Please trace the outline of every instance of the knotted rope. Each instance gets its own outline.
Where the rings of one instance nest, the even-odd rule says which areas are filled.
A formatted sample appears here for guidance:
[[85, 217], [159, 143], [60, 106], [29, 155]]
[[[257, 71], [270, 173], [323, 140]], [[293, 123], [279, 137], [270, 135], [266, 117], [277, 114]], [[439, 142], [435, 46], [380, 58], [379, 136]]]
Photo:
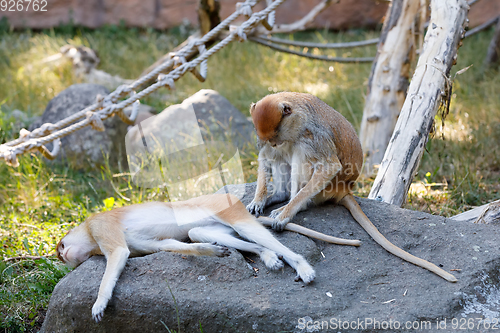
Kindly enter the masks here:
[[[98, 96], [94, 104], [54, 124], [47, 123], [31, 132], [23, 129], [19, 138], [4, 144], [0, 145], [0, 158], [5, 160], [8, 165], [19, 166], [17, 156], [27, 152], [36, 150], [41, 152], [47, 158], [54, 159], [59, 150], [60, 144], [59, 139], [87, 126], [100, 131], [105, 129], [102, 121], [116, 114], [127, 124], [133, 124], [137, 115], [140, 100], [162, 87], [174, 89], [174, 83], [187, 72], [192, 72], [199, 80], [204, 81], [208, 73], [208, 58], [235, 40], [245, 40], [247, 35], [259, 24], [266, 21], [265, 26], [271, 26], [274, 22], [274, 10], [286, 0], [267, 1], [269, 6], [260, 12], [253, 13], [252, 8], [258, 2], [254, 0], [247, 0], [243, 3], [238, 3], [235, 12], [201, 38], [193, 38], [187, 45], [177, 52], [171, 54], [171, 59], [158, 66], [154, 70], [128, 85], [122, 85], [107, 96]], [[230, 34], [210, 49], [206, 49], [205, 44], [212, 40], [229, 27]], [[241, 15], [245, 15], [249, 18], [238, 27], [230, 27], [230, 24]], [[129, 118], [122, 110], [127, 107], [134, 104], [132, 113]], [[156, 82], [137, 92], [136, 91], [156, 77]], [[54, 141], [54, 148], [51, 153], [44, 145]], [[199, 56], [189, 61], [185, 60], [197, 53]], [[200, 65], [200, 72], [196, 69]], [[125, 100], [119, 100], [128, 96]]]

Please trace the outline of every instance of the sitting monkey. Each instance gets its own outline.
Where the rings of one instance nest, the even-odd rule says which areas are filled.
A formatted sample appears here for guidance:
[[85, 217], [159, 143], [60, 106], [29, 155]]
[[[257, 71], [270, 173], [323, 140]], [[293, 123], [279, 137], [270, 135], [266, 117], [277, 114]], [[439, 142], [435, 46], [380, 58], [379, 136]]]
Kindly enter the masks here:
[[[273, 226], [274, 230], [283, 230], [289, 221], [300, 211], [306, 209], [309, 204], [320, 204], [326, 201], [336, 202], [346, 207], [357, 221], [377, 243], [389, 252], [409, 262], [427, 269], [451, 282], [458, 281], [454, 276], [433, 264], [410, 254], [390, 243], [376, 228], [362, 211], [351, 192], [362, 166], [363, 156], [360, 142], [352, 125], [339, 113], [315, 96], [303, 93], [283, 92], [269, 95], [250, 107], [250, 111], [257, 135], [260, 148], [257, 187], [254, 199], [247, 207], [250, 212], [258, 215], [262, 214], [265, 207], [291, 199], [287, 204], [271, 212], [270, 217], [275, 219]], [[272, 176], [273, 193], [269, 196], [267, 186]]]
[[[225, 246], [258, 254], [267, 267], [274, 270], [281, 268], [283, 264], [279, 256], [298, 272], [296, 280], [301, 279], [307, 284], [315, 279], [315, 271], [302, 256], [293, 252], [283, 245], [248, 212], [236, 196], [229, 194], [215, 194], [194, 198], [186, 201], [169, 203], [153, 202], [122, 207], [94, 215], [70, 231], [57, 245], [57, 257], [71, 267], [76, 267], [93, 255], [105, 255], [107, 262], [105, 271], [99, 290], [97, 299], [92, 309], [92, 315], [95, 321], [99, 322], [112, 295], [113, 290], [129, 256], [140, 256], [161, 251], [169, 251], [189, 255], [228, 256], [230, 251]], [[235, 237], [235, 232], [243, 238], [250, 242]], [[182, 243], [189, 239], [195, 243]]]

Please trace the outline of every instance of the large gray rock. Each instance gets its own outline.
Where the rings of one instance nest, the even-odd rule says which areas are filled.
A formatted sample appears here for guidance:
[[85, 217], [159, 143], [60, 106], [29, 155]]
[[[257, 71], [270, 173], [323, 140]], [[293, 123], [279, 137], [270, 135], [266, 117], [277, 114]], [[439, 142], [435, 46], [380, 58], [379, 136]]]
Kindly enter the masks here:
[[[65, 158], [73, 167], [80, 168], [98, 168], [106, 163], [106, 156], [109, 156], [109, 162], [112, 167], [120, 166], [124, 169], [127, 165], [125, 145], [125, 136], [127, 132], [128, 125], [123, 122], [119, 117], [115, 116], [105, 119], [104, 123], [106, 130], [102, 132], [97, 131], [88, 126], [61, 139], [62, 148], [57, 158], [58, 162]], [[108, 89], [102, 86], [94, 84], [74, 84], [60, 93], [49, 102], [42, 116], [31, 125], [29, 129], [31, 131], [45, 123], [55, 123], [72, 115], [82, 110], [88, 106], [96, 102], [97, 95], [105, 96], [109, 94]], [[154, 109], [149, 106], [141, 104], [137, 118], [137, 120], [144, 120], [153, 115]], [[130, 115], [133, 107], [127, 107], [124, 112]], [[52, 144], [46, 146], [52, 150]]]
[[183, 141], [189, 140], [185, 145], [205, 143], [212, 141], [224, 141], [229, 142], [241, 149], [247, 145], [255, 143], [255, 136], [252, 123], [224, 97], [214, 90], [202, 89], [179, 104], [170, 106], [155, 116], [140, 122], [141, 126], [134, 126], [127, 135], [127, 150], [136, 151], [143, 146], [143, 136], [153, 136], [149, 149], [153, 149], [155, 144], [163, 146], [168, 145], [174, 141], [178, 145], [182, 145]]
[[[201, 90], [179, 104], [170, 106], [157, 115], [144, 120], [129, 130], [125, 139], [130, 171], [135, 184], [142, 187], [149, 187], [168, 186], [169, 195], [177, 197], [185, 195], [185, 191], [172, 188], [189, 179], [201, 181], [196, 188], [203, 192], [198, 194], [213, 193], [213, 186], [203, 185], [208, 179], [204, 178], [212, 169], [225, 164], [229, 161], [239, 159], [239, 152], [246, 147], [254, 145], [256, 141], [252, 123], [225, 98], [215, 91], [211, 90]], [[233, 179], [227, 179], [227, 183], [242, 183], [243, 177], [240, 163], [238, 171], [229, 167], [230, 163], [223, 166], [226, 171], [225, 177], [233, 177]], [[208, 192], [204, 192], [201, 188], [210, 188]], [[182, 183], [179, 188], [190, 186]], [[216, 188], [223, 186], [221, 182]]]
[[[500, 299], [498, 272], [500, 264], [499, 227], [456, 222], [438, 216], [402, 209], [392, 205], [365, 199], [358, 199], [360, 205], [380, 231], [397, 245], [448, 270], [453, 269], [459, 281], [452, 284], [421, 268], [405, 262], [387, 252], [374, 242], [354, 220], [346, 209], [332, 204], [310, 209], [297, 215], [294, 222], [331, 235], [361, 240], [363, 244], [359, 248], [326, 244], [287, 231], [277, 236], [283, 243], [306, 257], [316, 269], [317, 279], [309, 285], [294, 281], [294, 273], [289, 266], [278, 272], [270, 272], [253, 256], [233, 251], [229, 258], [187, 257], [177, 254], [159, 253], [140, 258], [130, 259], [118, 282], [103, 321], [96, 325], [91, 318], [91, 310], [105, 267], [105, 260], [101, 257], [92, 258], [66, 276], [56, 287], [52, 296], [42, 332], [166, 332], [165, 326], [178, 332], [178, 319], [181, 332], [199, 332], [200, 324], [204, 332], [314, 332], [314, 321], [325, 329], [328, 323], [332, 332], [345, 331], [373, 332], [373, 325], [367, 325], [366, 319], [378, 321], [380, 326], [392, 325], [388, 332], [405, 331], [404, 325], [420, 325], [413, 331], [433, 332], [437, 330], [437, 321], [441, 321], [441, 332], [453, 332], [468, 318], [498, 318]], [[248, 185], [243, 201], [248, 204], [255, 187]], [[334, 328], [339, 320], [349, 322], [348, 326]], [[484, 331], [476, 326], [486, 325], [472, 319], [475, 324], [473, 331]], [[309, 329], [303, 329], [309, 319]], [[258, 270], [248, 268], [249, 264]]]
[[[201, 131], [201, 135], [204, 141], [229, 141], [233, 143], [241, 149], [247, 144], [254, 144], [255, 140], [253, 124], [235, 107], [224, 97], [216, 91], [209, 89], [202, 89], [185, 100], [180, 104], [170, 106], [155, 117], [154, 123], [148, 124], [150, 131], [161, 131], [168, 122], [175, 121], [182, 118], [189, 111], [194, 111], [197, 122]], [[163, 136], [170, 135], [164, 131]], [[148, 129], [144, 128], [145, 132]]]
[[183, 104], [192, 104], [201, 129], [202, 135], [205, 141], [212, 140], [220, 140], [222, 139], [230, 141], [240, 148], [249, 143], [254, 145], [255, 141], [253, 124], [235, 107], [224, 97], [216, 91], [208, 89], [202, 89], [187, 99], [183, 101]]
[[[104, 123], [106, 130], [102, 132], [97, 131], [88, 126], [61, 139], [61, 151], [56, 160], [66, 159], [73, 167], [82, 168], [94, 168], [105, 164], [105, 156], [109, 156], [110, 165], [116, 165], [120, 162], [124, 167], [126, 164], [126, 159], [124, 138], [126, 133], [127, 127], [118, 117], [112, 117], [105, 120]], [[76, 113], [96, 102], [97, 95], [106, 96], [109, 92], [105, 87], [92, 84], [74, 84], [60, 93], [49, 102], [41, 119], [41, 123], [55, 123]], [[51, 144], [47, 146], [51, 150]]]

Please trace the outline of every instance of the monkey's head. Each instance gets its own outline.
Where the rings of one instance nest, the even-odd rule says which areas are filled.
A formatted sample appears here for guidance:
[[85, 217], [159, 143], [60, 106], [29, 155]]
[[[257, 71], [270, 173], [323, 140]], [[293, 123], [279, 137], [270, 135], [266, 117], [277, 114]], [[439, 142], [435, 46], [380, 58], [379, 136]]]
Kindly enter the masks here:
[[74, 268], [78, 266], [89, 258], [92, 254], [92, 245], [93, 241], [89, 239], [88, 233], [86, 232], [84, 228], [80, 225], [67, 233], [59, 242], [56, 247], [57, 257], [69, 267]]
[[265, 97], [256, 103], [251, 103], [250, 112], [259, 140], [265, 143], [269, 143], [274, 148], [279, 147], [288, 141], [295, 141], [299, 135], [303, 121], [303, 113], [296, 109], [296, 105], [289, 95], [291, 93], [277, 93]]

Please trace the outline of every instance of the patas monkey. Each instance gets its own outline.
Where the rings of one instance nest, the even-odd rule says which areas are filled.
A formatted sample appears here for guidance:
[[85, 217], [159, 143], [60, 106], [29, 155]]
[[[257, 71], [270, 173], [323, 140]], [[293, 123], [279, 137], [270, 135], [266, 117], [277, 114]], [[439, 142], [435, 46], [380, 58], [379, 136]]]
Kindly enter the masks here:
[[[289, 203], [271, 212], [270, 217], [275, 220], [273, 226], [274, 230], [282, 230], [295, 215], [309, 204], [318, 204], [328, 201], [334, 201], [346, 207], [357, 221], [377, 243], [389, 252], [409, 262], [427, 269], [451, 282], [458, 281], [454, 276], [433, 264], [410, 254], [390, 243], [376, 228], [362, 211], [351, 193], [352, 188], [360, 172], [363, 160], [361, 144], [352, 125], [339, 113], [315, 96], [303, 93], [283, 92], [266, 96], [255, 104], [251, 105], [250, 112], [256, 131], [260, 148], [257, 187], [254, 199], [247, 207], [250, 212], [258, 215], [262, 214], [265, 207], [290, 199]], [[272, 175], [273, 192], [269, 197], [267, 186]]]
[[[71, 267], [76, 267], [93, 255], [105, 255], [107, 262], [105, 271], [99, 290], [97, 299], [92, 309], [92, 315], [95, 321], [99, 322], [110, 299], [117, 280], [123, 270], [128, 257], [145, 255], [161, 251], [170, 251], [189, 255], [226, 256], [230, 253], [227, 247], [258, 254], [267, 267], [274, 270], [281, 268], [283, 263], [278, 256], [282, 257], [297, 273], [296, 280], [300, 279], [307, 284], [315, 279], [315, 271], [302, 256], [293, 252], [276, 240], [269, 231], [250, 214], [236, 196], [229, 194], [216, 194], [194, 198], [186, 201], [169, 203], [155, 202], [131, 205], [96, 214], [69, 232], [57, 245], [57, 257]], [[236, 238], [234, 232], [251, 242]], [[182, 243], [188, 239], [196, 243]]]

